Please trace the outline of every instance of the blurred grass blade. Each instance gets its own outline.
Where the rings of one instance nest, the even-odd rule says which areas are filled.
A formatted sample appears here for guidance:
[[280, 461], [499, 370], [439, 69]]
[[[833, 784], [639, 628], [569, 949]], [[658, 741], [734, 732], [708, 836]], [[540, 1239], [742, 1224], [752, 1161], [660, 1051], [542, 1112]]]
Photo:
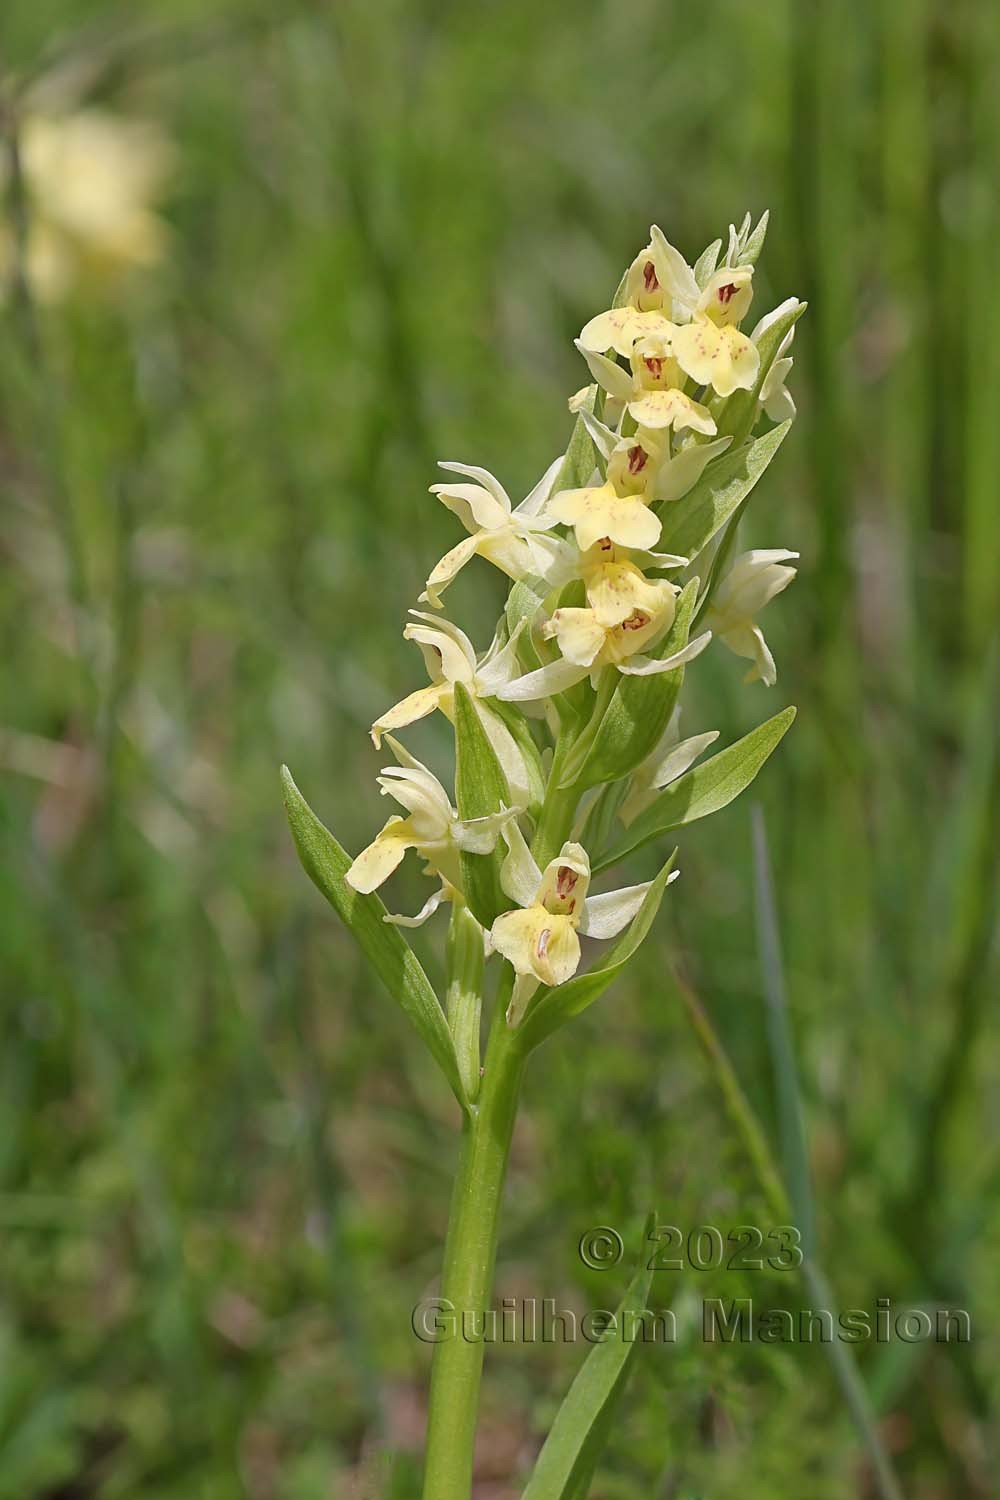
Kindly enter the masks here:
[[[767, 1013], [767, 1032], [776, 1084], [782, 1154], [793, 1220], [801, 1232], [804, 1255], [802, 1270], [812, 1304], [839, 1316], [834, 1293], [816, 1259], [815, 1207], [810, 1178], [806, 1138], [794, 1045], [789, 1020], [776, 905], [770, 868], [763, 810], [756, 804], [752, 810], [756, 904], [759, 953]], [[868, 1450], [882, 1500], [902, 1500], [902, 1495], [878, 1431], [870, 1399], [851, 1352], [839, 1339], [823, 1344], [853, 1421]]]
[[751, 783], [793, 722], [797, 709], [789, 706], [733, 744], [677, 779], [662, 791], [653, 803], [634, 820], [616, 845], [594, 865], [595, 874], [659, 835], [710, 815], [728, 805]]
[[805, 1132], [780, 948], [777, 912], [769, 859], [763, 809], [756, 803], [751, 810], [753, 842], [756, 923], [760, 967], [766, 1006], [767, 1035], [775, 1076], [782, 1161], [795, 1221], [801, 1232], [805, 1252], [810, 1255], [815, 1252], [815, 1211], [811, 1185]]
[[731, 518], [753, 489], [774, 457], [791, 426], [791, 421], [786, 421], [751, 443], [731, 449], [708, 465], [702, 476], [684, 499], [664, 507], [659, 546], [664, 550], [694, 559]]
[[676, 855], [674, 850], [647, 892], [642, 905], [627, 929], [606, 957], [585, 973], [577, 975], [561, 986], [541, 990], [532, 1003], [522, 1027], [523, 1044], [530, 1049], [536, 1046], [562, 1024], [594, 1003], [617, 976], [648, 934], [671, 876]]
[[[560, 1407], [523, 1494], [523, 1500], [584, 1500], [612, 1427], [615, 1408], [628, 1379], [632, 1358], [641, 1340], [634, 1336], [647, 1304], [652, 1272], [649, 1265], [641, 1263], [615, 1313], [614, 1333], [591, 1349]], [[642, 1242], [646, 1245], [655, 1227], [655, 1214], [649, 1215]]]
[[387, 910], [377, 894], [361, 895], [347, 885], [344, 877], [352, 862], [337, 840], [315, 815], [299, 791], [287, 767], [282, 767], [283, 795], [290, 828], [304, 869], [356, 938], [363, 951], [394, 999], [413, 1023], [436, 1060], [464, 1111], [470, 1108], [461, 1080], [454, 1044], [442, 1009], [425, 972], [398, 928], [383, 920]]

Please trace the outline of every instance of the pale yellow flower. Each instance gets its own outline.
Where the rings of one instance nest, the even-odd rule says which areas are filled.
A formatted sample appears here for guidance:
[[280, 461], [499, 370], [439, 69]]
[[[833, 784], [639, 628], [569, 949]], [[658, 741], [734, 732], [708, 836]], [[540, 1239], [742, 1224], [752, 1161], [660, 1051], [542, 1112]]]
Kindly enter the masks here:
[[785, 589], [795, 576], [797, 570], [784, 564], [799, 557], [799, 553], [783, 549], [754, 549], [737, 558], [716, 591], [706, 617], [706, 625], [736, 654], [752, 661], [753, 665], [746, 675], [745, 682], [760, 680], [770, 686], [776, 682], [776, 664], [755, 617], [773, 597]]
[[482, 555], [513, 580], [538, 578], [555, 583], [567, 559], [565, 543], [546, 534], [558, 523], [542, 512], [563, 461], [562, 455], [551, 464], [537, 484], [517, 507], [513, 507], [509, 495], [497, 479], [483, 468], [445, 461], [438, 466], [463, 475], [474, 482], [441, 483], [431, 487], [431, 491], [457, 516], [470, 534], [450, 550], [436, 565], [428, 578], [423, 598], [437, 608], [441, 607], [441, 594], [473, 556]]
[[586, 551], [605, 536], [624, 547], [651, 548], [659, 538], [662, 522], [648, 506], [652, 498], [661, 449], [654, 435], [638, 433], [633, 437], [616, 442], [607, 455], [607, 477], [603, 483], [559, 492], [547, 504], [547, 514], [574, 528], [577, 543], [581, 551]]
[[581, 956], [579, 934], [607, 941], [618, 934], [638, 912], [650, 882], [599, 895], [588, 896], [591, 874], [589, 856], [580, 844], [568, 841], [542, 873], [534, 860], [515, 821], [502, 830], [509, 851], [500, 875], [504, 890], [520, 908], [496, 917], [490, 935], [491, 945], [511, 962], [517, 977], [506, 1017], [509, 1025], [517, 1025], [539, 984], [553, 986], [565, 983], [577, 971]]
[[407, 726], [438, 710], [453, 720], [455, 685], [461, 683], [472, 698], [484, 730], [491, 743], [507, 779], [513, 804], [524, 807], [529, 802], [530, 780], [522, 752], [501, 716], [483, 700], [499, 695], [499, 690], [518, 674], [517, 643], [526, 622], [505, 642], [498, 635], [482, 658], [478, 658], [470, 639], [460, 628], [442, 617], [410, 610], [415, 622], [404, 627], [404, 639], [415, 641], [421, 649], [431, 684], [411, 693], [380, 716], [372, 725], [371, 736], [377, 748], [384, 733]]
[[439, 876], [442, 884], [414, 918], [387, 914], [385, 920], [398, 925], [415, 926], [425, 921], [442, 902], [451, 899], [455, 890], [461, 890], [461, 851], [484, 854], [492, 851], [502, 828], [514, 815], [513, 810], [502, 810], [496, 814], [473, 820], [461, 820], [438, 779], [389, 735], [386, 739], [400, 765], [387, 767], [377, 779], [382, 795], [389, 795], [408, 810], [408, 816], [392, 815], [372, 842], [355, 859], [344, 877], [349, 885], [361, 894], [369, 894], [381, 886], [398, 867], [408, 850], [416, 850], [425, 861], [426, 874]]
[[650, 243], [633, 262], [626, 276], [624, 305], [608, 310], [591, 319], [581, 332], [579, 342], [586, 351], [602, 353], [610, 349], [628, 359], [637, 339], [670, 333], [673, 321], [690, 317], [700, 293], [692, 271], [680, 253], [668, 242], [655, 224], [650, 231]]
[[666, 730], [659, 743], [647, 759], [639, 765], [630, 777], [628, 791], [619, 809], [618, 816], [627, 828], [637, 816], [655, 801], [658, 793], [687, 771], [706, 749], [719, 738], [719, 731], [712, 731], [682, 740], [679, 736], [680, 710], [678, 706], [672, 715]]
[[[643, 655], [643, 648], [655, 645], [673, 624], [678, 588], [665, 580], [647, 578], [634, 561], [607, 542], [599, 544], [581, 560], [587, 605], [557, 608], [541, 629], [543, 637], [556, 640], [562, 657], [505, 684], [495, 695], [503, 700], [526, 702], [548, 697], [564, 691], [589, 676], [594, 682], [603, 667], [611, 665], [626, 675], [645, 676], [667, 671], [698, 656], [712, 638], [708, 631], [668, 657], [658, 658]], [[646, 553], [652, 565], [669, 565], [680, 560]]]
[[[88, 108], [70, 114], [28, 114], [20, 125], [20, 153], [28, 201], [28, 228], [25, 269], [33, 293], [43, 301], [58, 301], [83, 280], [112, 278], [134, 267], [149, 267], [162, 260], [167, 244], [167, 228], [152, 208], [169, 172], [172, 153], [160, 129], [149, 123], [125, 120], [106, 111]], [[13, 255], [12, 241], [0, 230], [0, 272], [9, 272]]]
[[759, 356], [755, 343], [736, 326], [749, 308], [752, 297], [752, 269], [748, 267], [724, 267], [710, 278], [694, 309], [691, 321], [675, 331], [671, 341], [672, 351], [680, 368], [699, 385], [711, 386], [718, 395], [725, 397], [737, 389], [753, 389], [759, 369]]
[[669, 333], [661, 333], [641, 339], [634, 344], [630, 355], [631, 373], [602, 354], [592, 352], [577, 344], [597, 382], [611, 395], [622, 402], [639, 427], [656, 430], [671, 428], [677, 431], [688, 429], [707, 435], [715, 435], [716, 425], [708, 409], [683, 392], [684, 374], [679, 363], [673, 356], [673, 339], [684, 330], [674, 329]]

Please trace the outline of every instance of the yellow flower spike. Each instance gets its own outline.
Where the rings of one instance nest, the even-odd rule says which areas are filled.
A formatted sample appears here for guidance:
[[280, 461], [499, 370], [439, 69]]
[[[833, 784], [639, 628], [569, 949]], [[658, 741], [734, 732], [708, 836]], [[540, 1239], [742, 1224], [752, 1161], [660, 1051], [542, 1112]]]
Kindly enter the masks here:
[[589, 856], [579, 843], [565, 842], [558, 856], [541, 871], [534, 860], [515, 821], [502, 830], [509, 851], [500, 876], [505, 891], [520, 908], [497, 917], [490, 932], [490, 944], [512, 963], [517, 978], [506, 1018], [509, 1025], [517, 1026], [539, 984], [554, 985], [565, 983], [577, 971], [581, 955], [579, 934], [607, 941], [618, 934], [636, 914], [648, 890], [649, 882], [596, 896], [588, 895], [591, 876]]

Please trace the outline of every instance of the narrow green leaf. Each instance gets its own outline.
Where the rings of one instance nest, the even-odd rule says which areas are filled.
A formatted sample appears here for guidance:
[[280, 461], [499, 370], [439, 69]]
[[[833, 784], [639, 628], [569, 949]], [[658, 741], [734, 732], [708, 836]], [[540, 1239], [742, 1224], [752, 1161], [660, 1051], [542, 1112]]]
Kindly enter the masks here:
[[698, 820], [724, 808], [750, 784], [794, 720], [796, 708], [789, 706], [732, 745], [689, 771], [665, 788], [656, 799], [628, 828], [621, 839], [595, 866], [595, 872], [606, 868], [659, 835]]
[[567, 489], [579, 488], [585, 486], [591, 475], [597, 461], [597, 451], [585, 424], [582, 415], [578, 414], [562, 466], [552, 487], [553, 496]]
[[[459, 683], [455, 687], [456, 803], [462, 820], [471, 820], [490, 815], [511, 804], [506, 778], [484, 729], [473, 701], [463, 685]], [[511, 906], [503, 892], [500, 880], [502, 839], [491, 854], [460, 853], [464, 892], [468, 905], [479, 922], [488, 929], [499, 914]]]
[[[637, 767], [655, 748], [667, 726], [683, 682], [685, 668], [682, 664], [670, 671], [643, 677], [616, 673], [617, 683], [610, 701], [594, 726], [592, 734], [582, 736], [579, 749], [567, 766], [562, 785], [574, 785], [583, 790], [601, 783], [621, 779]], [[674, 619], [670, 629], [652, 654], [659, 658], [668, 657], [686, 645], [698, 595], [699, 580], [695, 578], [688, 582], [677, 601]]]
[[562, 1024], [594, 1003], [617, 976], [647, 936], [658, 910], [672, 870], [676, 854], [675, 850], [652, 883], [639, 910], [626, 930], [611, 950], [589, 970], [554, 988], [542, 988], [532, 1002], [521, 1028], [523, 1044], [530, 1049], [535, 1047]]
[[749, 434], [757, 418], [760, 392], [783, 340], [790, 329], [807, 308], [805, 302], [798, 302], [764, 332], [758, 343], [759, 365], [756, 383], [750, 391], [738, 390], [719, 404], [711, 403], [710, 408], [716, 417], [719, 437], [729, 434], [734, 436], [734, 446], [739, 446]]
[[423, 969], [397, 926], [385, 922], [386, 908], [376, 894], [361, 895], [348, 886], [344, 878], [352, 861], [332, 834], [315, 815], [299, 791], [287, 767], [282, 767], [281, 775], [286, 812], [296, 848], [305, 871], [351, 931], [386, 988], [412, 1022], [442, 1070], [463, 1110], [470, 1108], [461, 1080], [454, 1045], [441, 1005]]
[[[523, 1500], [584, 1500], [597, 1465], [611, 1431], [613, 1412], [628, 1379], [634, 1354], [644, 1337], [643, 1315], [646, 1310], [652, 1276], [652, 1259], [645, 1254], [615, 1314], [606, 1339], [594, 1345], [578, 1372], [558, 1412], [523, 1495]], [[644, 1247], [655, 1230], [655, 1215], [649, 1215], [644, 1234]]]
[[743, 250], [738, 259], [738, 265], [755, 265], [762, 252], [766, 237], [769, 219], [769, 211], [765, 210], [747, 240]]
[[711, 463], [686, 497], [664, 508], [660, 548], [694, 559], [730, 518], [756, 485], [783, 441], [791, 425], [789, 420], [754, 441], [735, 450], [731, 449]]

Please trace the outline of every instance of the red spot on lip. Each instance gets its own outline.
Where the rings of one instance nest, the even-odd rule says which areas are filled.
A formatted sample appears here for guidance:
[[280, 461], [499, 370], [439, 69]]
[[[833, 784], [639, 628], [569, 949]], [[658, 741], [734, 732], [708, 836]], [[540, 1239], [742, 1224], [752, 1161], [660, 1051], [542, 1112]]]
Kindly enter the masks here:
[[556, 874], [556, 887], [559, 898], [565, 900], [575, 888], [579, 877], [577, 873], [571, 867], [563, 865], [558, 868]]
[[640, 472], [645, 466], [648, 460], [648, 455], [645, 449], [640, 445], [636, 445], [628, 450], [628, 470], [630, 474], [634, 475]]
[[719, 300], [723, 305], [727, 305], [738, 290], [737, 284], [729, 283], [720, 287], [717, 294]]
[[597, 546], [603, 551], [609, 551], [612, 549], [613, 545], [611, 538], [607, 536], [605, 536], [598, 541]]
[[634, 631], [642, 628], [649, 622], [649, 617], [641, 611], [636, 608], [622, 623], [621, 628], [624, 630]]
[[644, 357], [643, 362], [653, 378], [658, 379], [662, 376], [664, 362], [663, 358], [657, 357]]
[[643, 276], [644, 288], [647, 292], [651, 292], [659, 288], [659, 283], [657, 277], [654, 263], [648, 260], [643, 267]]

